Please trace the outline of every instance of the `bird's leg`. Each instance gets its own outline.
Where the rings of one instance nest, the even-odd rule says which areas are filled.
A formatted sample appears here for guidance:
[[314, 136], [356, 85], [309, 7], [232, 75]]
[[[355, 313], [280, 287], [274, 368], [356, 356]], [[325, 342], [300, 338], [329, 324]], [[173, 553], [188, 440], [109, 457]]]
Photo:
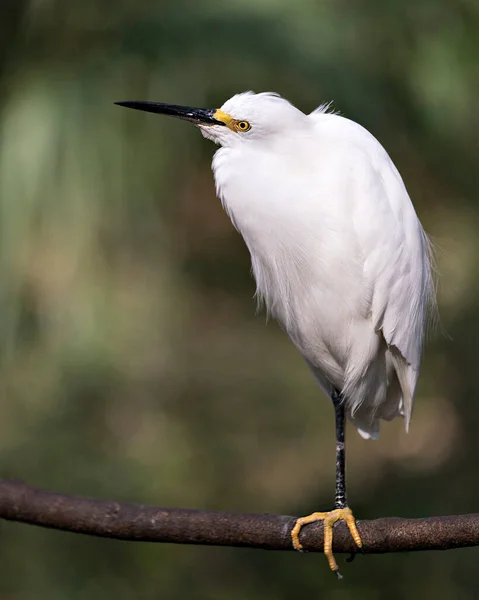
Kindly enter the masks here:
[[345, 431], [346, 427], [345, 420], [345, 410], [342, 396], [334, 388], [332, 395], [332, 399], [335, 412], [336, 451], [336, 475], [335, 498], [334, 509], [343, 509], [347, 507], [347, 497], [345, 475]]
[[333, 532], [334, 524], [339, 520], [344, 520], [357, 546], [361, 548], [362, 544], [353, 514], [347, 503], [345, 475], [345, 409], [342, 395], [334, 389], [332, 397], [335, 412], [336, 434], [336, 484], [334, 510], [327, 512], [315, 512], [308, 516], [297, 519], [291, 533], [293, 547], [301, 552], [302, 546], [299, 540], [299, 534], [303, 526], [316, 521], [323, 521], [324, 533], [324, 552], [331, 570], [341, 579], [338, 566], [332, 552]]

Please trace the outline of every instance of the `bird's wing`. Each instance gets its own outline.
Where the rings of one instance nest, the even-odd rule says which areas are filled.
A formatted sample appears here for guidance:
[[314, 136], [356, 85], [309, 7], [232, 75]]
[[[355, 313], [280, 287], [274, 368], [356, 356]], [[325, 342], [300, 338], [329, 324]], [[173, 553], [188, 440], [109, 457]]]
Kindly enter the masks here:
[[416, 214], [400, 175], [384, 149], [376, 142], [375, 150], [372, 154], [368, 194], [362, 194], [358, 210], [356, 229], [364, 255], [364, 272], [367, 286], [371, 286], [371, 316], [375, 331], [381, 331], [388, 346], [389, 354], [400, 384], [403, 398], [402, 410], [407, 428], [410, 420], [420, 362], [429, 307], [434, 299], [434, 287], [431, 273], [430, 244]]
[[393, 237], [391, 245], [391, 253], [387, 261], [386, 254], [382, 259], [378, 258], [376, 265], [379, 273], [373, 292], [372, 317], [375, 330], [381, 331], [388, 346], [389, 353], [401, 387], [403, 399], [402, 411], [408, 428], [411, 416], [423, 345], [429, 306], [434, 295], [433, 281], [431, 275], [429, 242], [418, 220], [408, 219], [402, 225], [405, 238], [403, 243]]
[[[341, 185], [349, 188], [349, 204], [341, 207], [342, 215], [349, 212], [359, 254], [358, 263], [362, 265], [363, 285], [360, 296], [364, 299], [363, 316], [371, 318], [375, 332], [381, 332], [387, 345], [387, 360], [394, 366], [402, 393], [402, 405], [398, 408], [405, 418], [406, 428], [409, 423], [419, 368], [429, 306], [434, 306], [434, 286], [431, 271], [430, 244], [417, 216], [400, 175], [387, 153], [374, 136], [361, 126], [322, 107], [310, 115], [318, 130], [318, 136], [331, 149], [327, 157], [322, 157], [323, 164], [339, 156]], [[392, 418], [398, 409], [388, 413], [389, 408], [384, 407], [386, 418]]]

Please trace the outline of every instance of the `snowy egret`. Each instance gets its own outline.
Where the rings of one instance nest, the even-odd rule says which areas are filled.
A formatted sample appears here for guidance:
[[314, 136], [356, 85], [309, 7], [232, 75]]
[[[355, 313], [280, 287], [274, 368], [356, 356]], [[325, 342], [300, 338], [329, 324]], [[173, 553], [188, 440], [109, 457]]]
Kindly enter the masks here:
[[203, 135], [221, 146], [212, 162], [218, 197], [250, 251], [258, 295], [304, 357], [322, 389], [333, 403], [336, 419], [336, 488], [334, 509], [298, 519], [291, 532], [293, 547], [302, 550], [299, 536], [302, 526], [321, 519], [324, 524], [324, 549], [330, 568], [340, 577], [332, 551], [333, 525], [344, 519], [358, 548], [363, 545], [347, 501], [345, 475], [345, 414], [364, 438], [378, 438], [380, 421], [402, 416], [408, 430], [418, 375], [428, 308], [435, 303], [429, 244], [398, 171], [380, 143], [364, 127], [333, 112], [324, 104], [307, 116], [278, 94], [247, 92], [233, 96], [219, 109], [202, 109], [152, 102], [118, 102], [122, 106], [189, 120], [199, 127]]

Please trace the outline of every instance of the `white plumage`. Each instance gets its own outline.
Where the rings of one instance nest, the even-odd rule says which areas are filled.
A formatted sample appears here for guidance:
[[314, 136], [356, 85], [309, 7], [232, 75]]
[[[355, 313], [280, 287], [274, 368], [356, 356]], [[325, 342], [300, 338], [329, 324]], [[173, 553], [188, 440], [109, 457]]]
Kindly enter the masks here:
[[223, 147], [214, 155], [213, 168], [219, 198], [249, 248], [259, 298], [284, 328], [309, 365], [324, 392], [331, 398], [335, 412], [336, 440], [336, 481], [334, 509], [298, 518], [291, 530], [292, 547], [301, 551], [300, 532], [305, 525], [323, 520], [325, 553], [331, 570], [341, 577], [332, 550], [334, 523], [344, 520], [357, 547], [362, 549], [362, 540], [347, 501], [345, 471], [345, 413], [365, 438], [378, 437], [380, 420], [403, 415], [407, 430], [411, 416], [425, 331], [428, 306], [434, 306], [434, 288], [431, 272], [429, 243], [398, 172], [380, 143], [360, 125], [330, 112], [325, 105], [307, 116], [276, 94], [247, 92], [233, 97], [217, 110], [143, 101], [119, 102], [123, 106], [195, 122], [205, 136]]
[[222, 146], [214, 155], [213, 168], [218, 195], [249, 249], [259, 297], [264, 300], [267, 309], [280, 323], [306, 360], [324, 392], [330, 397], [334, 388], [343, 393], [347, 415], [364, 437], [378, 437], [380, 419], [389, 420], [402, 414], [408, 428], [418, 375], [428, 308], [435, 298], [428, 241], [398, 171], [379, 142], [361, 126], [322, 107], [307, 116], [277, 94], [248, 92], [232, 97], [220, 110], [233, 119], [247, 121], [250, 129], [244, 132], [223, 126], [199, 125], [204, 135]]

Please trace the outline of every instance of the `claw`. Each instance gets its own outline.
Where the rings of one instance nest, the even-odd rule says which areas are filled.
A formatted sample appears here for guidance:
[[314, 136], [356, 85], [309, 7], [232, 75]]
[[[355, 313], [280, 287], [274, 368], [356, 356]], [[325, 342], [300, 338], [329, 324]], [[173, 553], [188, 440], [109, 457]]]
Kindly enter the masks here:
[[353, 554], [352, 552], [348, 558], [346, 558], [346, 562], [350, 563], [353, 562], [356, 556], [356, 554], [354, 551]]
[[[324, 553], [328, 561], [329, 567], [336, 575], [340, 580], [342, 578], [332, 551], [333, 535], [333, 526], [339, 520], [344, 520], [358, 548], [362, 550], [362, 543], [352, 511], [349, 507], [339, 509], [335, 509], [329, 512], [317, 512], [305, 517], [298, 518], [291, 531], [291, 535], [293, 547], [298, 551], [302, 551], [303, 547], [299, 539], [299, 535], [302, 527], [308, 524], [319, 521], [323, 521], [324, 533]], [[351, 560], [355, 557], [353, 555]]]

